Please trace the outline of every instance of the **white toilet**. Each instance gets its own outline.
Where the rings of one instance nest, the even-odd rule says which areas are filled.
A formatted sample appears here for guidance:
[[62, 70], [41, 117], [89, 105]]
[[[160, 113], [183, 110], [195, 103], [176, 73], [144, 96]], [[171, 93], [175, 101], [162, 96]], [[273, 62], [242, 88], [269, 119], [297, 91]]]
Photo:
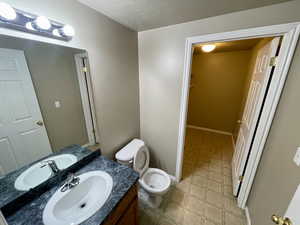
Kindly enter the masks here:
[[167, 173], [159, 169], [153, 168], [149, 168], [150, 157], [148, 149], [143, 141], [138, 139], [134, 139], [116, 154], [116, 158], [118, 162], [125, 165], [132, 166], [134, 170], [138, 172], [140, 175], [139, 183], [143, 190], [139, 190], [139, 195], [144, 202], [151, 207], [155, 208], [159, 207], [162, 200], [162, 196], [169, 190], [171, 183], [171, 179]]

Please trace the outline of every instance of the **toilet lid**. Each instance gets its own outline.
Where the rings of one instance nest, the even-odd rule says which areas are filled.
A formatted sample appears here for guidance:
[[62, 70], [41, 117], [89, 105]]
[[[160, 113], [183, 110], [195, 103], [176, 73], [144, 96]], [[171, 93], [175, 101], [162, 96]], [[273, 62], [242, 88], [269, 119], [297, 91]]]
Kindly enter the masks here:
[[116, 159], [122, 161], [126, 162], [131, 160], [133, 159], [136, 152], [139, 149], [146, 144], [141, 140], [139, 139], [133, 139], [133, 140], [120, 150], [116, 155]]
[[143, 146], [135, 153], [133, 165], [133, 169], [137, 172], [139, 173], [140, 177], [142, 177], [142, 176], [147, 169], [149, 168], [149, 164], [150, 158], [148, 148], [145, 146]]

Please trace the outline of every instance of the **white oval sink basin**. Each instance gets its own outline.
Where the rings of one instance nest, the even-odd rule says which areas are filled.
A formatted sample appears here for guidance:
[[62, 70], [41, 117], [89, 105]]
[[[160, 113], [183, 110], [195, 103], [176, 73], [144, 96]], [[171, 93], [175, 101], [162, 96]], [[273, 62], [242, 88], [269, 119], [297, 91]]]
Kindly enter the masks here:
[[73, 188], [63, 192], [59, 188], [55, 193], [50, 199], [47, 204], [43, 212], [43, 221], [45, 225], [77, 225], [81, 223], [90, 217], [98, 211], [104, 204], [108, 198], [112, 190], [113, 185], [113, 181], [110, 175], [105, 172], [101, 171], [91, 171], [93, 172], [88, 172], [79, 176], [80, 180], [78, 185]]
[[62, 170], [77, 162], [77, 158], [75, 155], [69, 154], [61, 154], [63, 155], [59, 155], [47, 158], [35, 164], [26, 170], [21, 174], [18, 177], [15, 181], [15, 187], [17, 190], [24, 191], [28, 191], [28, 190], [37, 186], [45, 181], [51, 177], [52, 173], [51, 169], [47, 166], [41, 168], [41, 162], [49, 160], [54, 160], [56, 163], [59, 169]]
[[69, 154], [61, 154], [63, 155], [59, 155], [51, 157], [50, 157], [42, 161], [53, 160], [56, 162], [56, 163], [59, 169], [62, 170], [67, 168], [72, 165], [76, 162], [77, 162], [77, 157], [75, 155]]

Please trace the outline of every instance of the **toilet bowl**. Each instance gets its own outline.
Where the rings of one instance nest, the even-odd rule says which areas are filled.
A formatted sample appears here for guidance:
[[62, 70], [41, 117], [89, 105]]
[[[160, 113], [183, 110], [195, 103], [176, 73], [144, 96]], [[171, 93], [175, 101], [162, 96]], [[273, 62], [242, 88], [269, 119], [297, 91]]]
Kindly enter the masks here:
[[144, 202], [149, 206], [153, 208], [158, 208], [162, 200], [162, 196], [169, 190], [171, 184], [171, 180], [168, 174], [162, 170], [155, 168], [149, 168], [150, 157], [148, 149], [143, 141], [138, 139], [134, 139], [127, 145], [116, 154], [116, 158], [119, 163], [132, 166], [135, 171], [139, 173], [140, 177], [139, 182], [140, 186], [143, 190], [139, 191], [139, 195]]

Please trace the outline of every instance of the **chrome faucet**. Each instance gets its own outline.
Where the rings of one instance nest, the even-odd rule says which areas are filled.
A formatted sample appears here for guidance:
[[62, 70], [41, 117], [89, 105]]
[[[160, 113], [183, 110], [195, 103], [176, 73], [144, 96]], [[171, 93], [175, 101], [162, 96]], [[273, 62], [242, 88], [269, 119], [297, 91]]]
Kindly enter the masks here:
[[64, 192], [73, 188], [79, 184], [80, 178], [78, 177], [74, 174], [69, 174], [66, 180], [61, 189], [61, 192]]
[[57, 165], [55, 161], [53, 160], [45, 160], [47, 161], [42, 161], [41, 164], [41, 168], [46, 167], [44, 166], [49, 166], [53, 173], [54, 174], [58, 174], [56, 173], [60, 172], [60, 170]]

